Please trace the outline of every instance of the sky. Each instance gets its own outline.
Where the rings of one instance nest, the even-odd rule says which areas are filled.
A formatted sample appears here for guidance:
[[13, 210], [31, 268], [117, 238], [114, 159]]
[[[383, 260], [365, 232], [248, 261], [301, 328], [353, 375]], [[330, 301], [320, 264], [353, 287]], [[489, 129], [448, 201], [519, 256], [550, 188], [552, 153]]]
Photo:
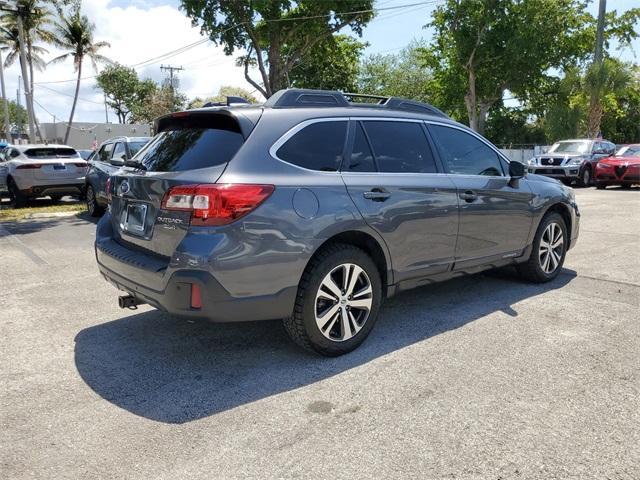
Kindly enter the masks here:
[[[161, 64], [184, 67], [179, 73], [180, 89], [190, 98], [215, 95], [222, 85], [240, 86], [254, 92], [253, 87], [245, 81], [242, 69], [235, 66], [235, 56], [225, 56], [222, 48], [208, 41], [170, 58], [156, 58], [204, 38], [199, 31], [179, 9], [180, 2], [169, 0], [83, 0], [83, 11], [96, 25], [94, 39], [108, 41], [111, 46], [100, 53], [122, 64], [135, 67], [140, 78], [151, 78], [159, 82], [167, 75], [161, 69]], [[423, 28], [431, 20], [431, 13], [440, 0], [423, 0], [424, 4], [401, 8], [387, 8], [417, 3], [421, 0], [377, 0], [375, 4], [380, 10], [376, 18], [365, 27], [362, 39], [369, 44], [364, 54], [395, 53], [414, 40], [431, 40], [431, 30]], [[63, 63], [49, 66], [43, 71], [35, 73], [35, 109], [39, 122], [64, 121], [68, 119], [75, 87], [75, 77], [72, 60]], [[74, 122], [105, 122], [105, 110], [102, 93], [96, 89], [94, 78], [87, 78], [82, 81]], [[20, 72], [17, 63], [5, 70], [7, 96], [15, 100]], [[608, 0], [607, 9], [621, 12], [636, 6], [636, 0]], [[638, 61], [633, 51], [640, 53], [640, 42], [636, 40], [632, 48], [613, 52], [624, 60]], [[88, 63], [84, 66], [83, 77], [93, 77], [96, 73]], [[45, 46], [49, 51], [46, 61], [62, 53], [51, 46]], [[117, 123], [115, 114], [109, 110], [108, 120]], [[598, 7], [593, 3], [590, 8], [594, 16]], [[24, 105], [23, 95], [20, 103]]]

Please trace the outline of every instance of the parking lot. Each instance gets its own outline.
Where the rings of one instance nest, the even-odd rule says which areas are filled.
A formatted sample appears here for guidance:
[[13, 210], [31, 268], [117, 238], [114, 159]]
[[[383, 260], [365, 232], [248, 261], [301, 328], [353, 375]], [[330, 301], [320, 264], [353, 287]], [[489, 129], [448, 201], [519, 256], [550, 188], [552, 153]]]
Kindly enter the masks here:
[[400, 294], [385, 304], [375, 330], [363, 346], [349, 355], [332, 359], [307, 354], [290, 342], [279, 321], [228, 325], [192, 323], [144, 307], [132, 312], [117, 307], [117, 292], [98, 275], [92, 247], [95, 225], [85, 216], [0, 224], [1, 433], [0, 454], [2, 478], [170, 478], [457, 478], [585, 478], [640, 479], [640, 191], [615, 188], [601, 191], [592, 188], [575, 190], [582, 214], [580, 239], [576, 248], [569, 252], [563, 273], [549, 285], [524, 284], [509, 270], [468, 277]]

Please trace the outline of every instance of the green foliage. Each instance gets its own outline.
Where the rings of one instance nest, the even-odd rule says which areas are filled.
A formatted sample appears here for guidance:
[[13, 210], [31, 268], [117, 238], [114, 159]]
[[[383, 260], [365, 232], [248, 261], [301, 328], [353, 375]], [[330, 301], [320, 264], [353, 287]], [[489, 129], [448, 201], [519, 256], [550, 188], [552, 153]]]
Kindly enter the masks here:
[[[216, 0], [181, 0], [182, 8], [192, 20], [214, 43], [223, 45], [227, 56], [239, 49], [248, 53], [238, 59], [245, 68], [245, 78], [264, 96], [268, 98], [279, 89], [287, 87], [292, 68], [312, 50], [328, 40], [330, 36], [348, 26], [356, 35], [361, 35], [363, 27], [373, 18], [372, 6], [373, 0], [268, 0], [259, 0], [252, 2]], [[257, 80], [249, 76], [249, 67], [256, 65], [261, 78]]]
[[429, 70], [421, 61], [423, 54], [424, 45], [417, 43], [412, 43], [397, 54], [378, 55], [371, 55], [362, 62], [358, 79], [358, 91], [362, 93], [390, 96], [400, 96], [420, 101], [433, 102], [434, 98], [433, 89], [433, 78]]
[[492, 108], [489, 114], [486, 126], [485, 137], [497, 145], [502, 146], [511, 146], [514, 148], [520, 148], [523, 146], [544, 144], [546, 141], [544, 129], [539, 124], [539, 122], [533, 122], [530, 112], [523, 108], [509, 108], [500, 103]]
[[144, 97], [150, 93], [151, 88], [148, 84], [141, 86], [137, 73], [134, 69], [118, 64], [108, 66], [102, 70], [96, 78], [96, 87], [102, 90], [107, 98], [107, 105], [116, 112], [120, 123], [125, 123], [131, 111], [131, 108], [140, 100], [139, 96]]
[[[140, 83], [140, 88], [137, 99], [131, 109], [131, 114], [130, 123], [151, 123], [158, 117], [183, 109], [186, 102], [186, 96], [167, 85], [159, 86], [151, 80], [148, 79]], [[154, 87], [150, 88], [152, 84]]]
[[187, 106], [188, 109], [199, 108], [209, 102], [226, 102], [227, 96], [234, 96], [243, 98], [251, 103], [258, 103], [257, 99], [248, 91], [240, 87], [226, 86], [221, 86], [217, 95], [209, 97], [204, 99], [197, 97], [190, 101]]
[[[305, 88], [313, 88], [330, 90], [353, 91], [357, 88], [357, 78], [359, 70], [359, 62], [362, 52], [367, 45], [347, 35], [329, 35], [326, 40], [321, 42], [314, 48], [309, 51], [293, 65], [289, 74], [289, 82], [292, 87]], [[287, 55], [291, 47], [287, 46], [285, 50]]]
[[[8, 103], [10, 127], [13, 132], [17, 130], [22, 131], [24, 126], [27, 122], [27, 111], [22, 105], [18, 106], [16, 102], [10, 99]], [[0, 98], [0, 124], [3, 124], [4, 120], [4, 100]], [[4, 133], [4, 128], [0, 126], [0, 132]]]
[[524, 95], [544, 79], [547, 71], [574, 63], [584, 56], [591, 47], [592, 31], [584, 28], [594, 20], [586, 11], [586, 3], [578, 0], [529, 0], [525, 2], [515, 2], [511, 0], [447, 0], [446, 4], [436, 7], [431, 25], [435, 30], [435, 41], [424, 53], [424, 63], [433, 69], [438, 98], [444, 102], [446, 110], [461, 111], [463, 100], [471, 128], [481, 131], [489, 109], [502, 98], [504, 91], [508, 89], [518, 95]]

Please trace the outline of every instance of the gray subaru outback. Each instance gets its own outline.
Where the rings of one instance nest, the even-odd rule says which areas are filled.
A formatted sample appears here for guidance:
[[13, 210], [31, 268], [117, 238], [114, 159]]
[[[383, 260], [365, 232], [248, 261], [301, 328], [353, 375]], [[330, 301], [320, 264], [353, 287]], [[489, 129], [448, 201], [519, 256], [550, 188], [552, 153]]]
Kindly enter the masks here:
[[137, 166], [118, 170], [109, 180], [110, 211], [98, 223], [95, 246], [98, 266], [105, 279], [127, 294], [118, 298], [121, 308], [145, 303], [173, 314], [218, 322], [281, 319], [294, 342], [324, 355], [339, 355], [355, 349], [372, 332], [382, 301], [402, 290], [495, 267], [515, 265], [527, 280], [549, 282], [559, 274], [567, 251], [577, 242], [580, 215], [571, 189], [552, 179], [525, 172], [523, 164], [508, 161], [491, 143], [432, 106], [400, 98], [366, 97], [327, 91], [289, 89], [278, 92], [262, 106], [226, 106], [178, 112], [156, 120], [156, 135], [134, 158]]

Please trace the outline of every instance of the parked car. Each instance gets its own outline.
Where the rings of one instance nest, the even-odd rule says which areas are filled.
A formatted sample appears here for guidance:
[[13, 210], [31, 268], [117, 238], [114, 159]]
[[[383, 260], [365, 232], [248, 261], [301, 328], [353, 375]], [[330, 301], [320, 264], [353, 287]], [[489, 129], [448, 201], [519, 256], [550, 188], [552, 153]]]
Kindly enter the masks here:
[[597, 162], [602, 158], [606, 157], [615, 152], [615, 144], [605, 140], [574, 139], [555, 142], [548, 152], [536, 156], [529, 160], [528, 167], [529, 172], [543, 175], [558, 179], [567, 184], [574, 182], [579, 186], [587, 186], [591, 185]]
[[628, 188], [635, 184], [640, 184], [640, 144], [622, 146], [615, 155], [601, 160], [597, 165], [595, 173], [596, 188], [603, 189], [611, 185], [620, 185]]
[[107, 198], [105, 189], [107, 180], [111, 174], [125, 165], [125, 162], [131, 160], [136, 153], [149, 141], [150, 137], [117, 137], [104, 141], [89, 160], [90, 166], [86, 176], [86, 199], [88, 211], [91, 216], [98, 217], [104, 213], [107, 205]]
[[94, 150], [90, 149], [80, 149], [76, 151], [78, 152], [78, 154], [86, 161], [88, 161], [93, 154], [94, 152]]
[[7, 153], [9, 149], [10, 145], [3, 144], [5, 145], [0, 145], [0, 199], [6, 196], [9, 194], [6, 181], [7, 179], [8, 167], [5, 163], [7, 160]]
[[156, 121], [156, 135], [138, 157], [140, 167], [115, 171], [109, 182], [110, 209], [98, 223], [95, 243], [97, 263], [103, 276], [125, 294], [118, 299], [123, 308], [145, 303], [174, 314], [226, 322], [283, 318], [291, 338], [300, 345], [325, 355], [339, 355], [355, 349], [372, 330], [382, 301], [402, 290], [495, 267], [515, 264], [524, 277], [537, 283], [551, 280], [559, 274], [567, 251], [577, 242], [580, 215], [572, 189], [546, 177], [525, 173], [525, 165], [510, 161], [485, 139], [428, 104], [391, 97], [376, 105], [353, 102], [354, 98], [337, 92], [291, 89], [278, 92], [262, 106], [204, 108], [165, 116]]
[[5, 167], [2, 175], [6, 180], [7, 189], [12, 200], [16, 206], [21, 206], [30, 198], [49, 196], [52, 200], [57, 201], [65, 195], [82, 197], [84, 190], [84, 181], [88, 164], [80, 156], [75, 149], [65, 145], [16, 145], [8, 147], [4, 153], [6, 160], [1, 164]]

